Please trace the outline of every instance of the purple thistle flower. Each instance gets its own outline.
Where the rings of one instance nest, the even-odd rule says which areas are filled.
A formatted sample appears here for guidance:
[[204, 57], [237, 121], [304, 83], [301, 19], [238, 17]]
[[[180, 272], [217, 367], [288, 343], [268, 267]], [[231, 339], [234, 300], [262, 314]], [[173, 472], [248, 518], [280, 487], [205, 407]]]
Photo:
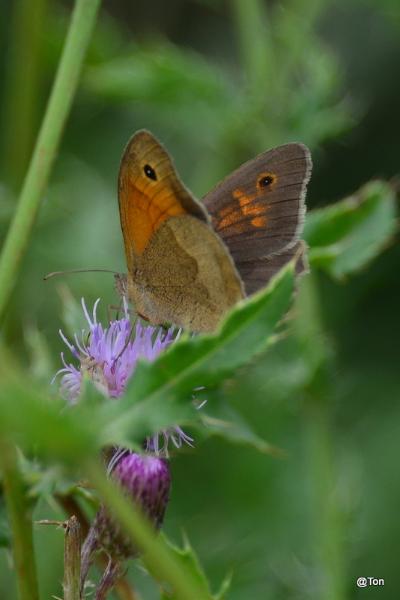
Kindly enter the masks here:
[[89, 332], [82, 330], [80, 336], [74, 335], [74, 344], [70, 342], [60, 329], [60, 335], [74, 357], [80, 360], [81, 364], [79, 370], [71, 363], [67, 364], [63, 352], [61, 356], [64, 367], [58, 371], [56, 375], [61, 374], [61, 390], [65, 398], [72, 403], [77, 402], [81, 388], [83, 372], [88, 372], [96, 386], [107, 396], [114, 398], [120, 397], [124, 392], [127, 382], [132, 374], [139, 358], [154, 360], [162, 350], [169, 346], [174, 339], [174, 331], [171, 327], [166, 333], [159, 329], [137, 323], [133, 333], [126, 304], [124, 302], [124, 318], [111, 321], [108, 327], [104, 328], [101, 323], [97, 323], [97, 310], [99, 299], [94, 304], [92, 315], [87, 310], [84, 300], [82, 298], [82, 307], [89, 326]]
[[[171, 478], [167, 459], [148, 455], [142, 455], [126, 450], [119, 450], [114, 455], [109, 465], [109, 474], [122, 488], [126, 496], [136, 503], [157, 530], [161, 527], [169, 498]], [[139, 552], [130, 539], [115, 521], [106, 508], [102, 506], [99, 510], [85, 540], [82, 550], [81, 586], [83, 587], [87, 574], [95, 553], [100, 550], [106, 553], [109, 557], [109, 562], [97, 589], [97, 597], [103, 597], [106, 591], [112, 588], [121, 571], [121, 565], [124, 559], [137, 556]]]
[[[79, 402], [84, 374], [88, 375], [94, 384], [107, 398], [118, 399], [123, 393], [140, 357], [152, 361], [177, 338], [172, 328], [167, 331], [138, 323], [133, 327], [129, 319], [127, 305], [124, 298], [124, 318], [112, 321], [107, 328], [97, 321], [98, 299], [90, 315], [82, 298], [82, 306], [88, 325], [88, 330], [82, 330], [79, 336], [75, 333], [73, 344], [60, 330], [60, 336], [79, 365], [67, 362], [63, 352], [61, 356], [63, 367], [54, 376], [61, 375], [60, 389], [63, 396], [72, 404]], [[157, 530], [161, 527], [169, 497], [170, 483], [170, 473], [167, 459], [169, 440], [178, 449], [184, 444], [192, 445], [193, 440], [178, 426], [158, 432], [144, 441], [145, 454], [139, 454], [123, 448], [113, 448], [106, 472], [122, 487], [125, 494], [140, 507]], [[97, 588], [96, 599], [104, 598], [120, 575], [124, 558], [137, 556], [138, 551], [109, 513], [105, 506], [101, 506], [90, 528], [82, 549], [82, 566], [81, 583], [82, 591], [94, 554], [101, 549], [109, 556], [109, 563]]]
[[[88, 331], [82, 330], [79, 336], [74, 334], [74, 343], [71, 343], [60, 329], [60, 335], [74, 358], [80, 362], [79, 367], [66, 361], [64, 352], [60, 353], [63, 365], [52, 380], [61, 375], [60, 389], [64, 398], [72, 404], [78, 402], [82, 386], [83, 374], [87, 374], [99, 390], [107, 397], [118, 398], [124, 393], [127, 384], [135, 369], [138, 359], [143, 358], [152, 361], [175, 340], [179, 337], [180, 333], [174, 336], [174, 327], [166, 331], [150, 326], [144, 326], [138, 321], [133, 328], [130, 321], [126, 302], [124, 300], [124, 317], [110, 322], [109, 326], [105, 327], [97, 321], [97, 308], [100, 300], [96, 300], [91, 316], [82, 298], [82, 306], [88, 325]], [[184, 444], [192, 446], [193, 440], [179, 426], [161, 431], [145, 440], [146, 451], [159, 455], [168, 455], [168, 447], [170, 440], [177, 449]]]

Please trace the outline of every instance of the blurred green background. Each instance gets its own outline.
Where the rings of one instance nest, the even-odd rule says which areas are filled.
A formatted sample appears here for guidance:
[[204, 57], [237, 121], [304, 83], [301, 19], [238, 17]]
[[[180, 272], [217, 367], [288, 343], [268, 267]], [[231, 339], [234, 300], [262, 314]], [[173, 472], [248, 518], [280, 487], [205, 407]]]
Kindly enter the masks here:
[[[90, 303], [101, 296], [103, 316], [116, 299], [111, 274], [83, 274], [43, 283], [42, 276], [49, 271], [81, 267], [102, 267], [125, 271], [116, 195], [117, 170], [124, 145], [135, 129], [146, 127], [159, 137], [171, 153], [184, 182], [200, 197], [235, 166], [273, 145], [296, 140], [310, 145], [315, 166], [306, 201], [310, 210], [340, 200], [374, 177], [396, 180], [399, 169], [400, 103], [400, 9], [398, 0], [290, 0], [275, 1], [215, 0], [108, 0], [103, 3], [78, 92], [21, 275], [11, 301], [1, 335], [25, 366], [46, 382], [59, 367], [62, 344], [57, 332], [72, 298], [84, 297]], [[285, 339], [216, 392], [226, 395], [252, 423], [258, 434], [287, 452], [282, 460], [259, 454], [255, 449], [212, 438], [172, 458], [173, 490], [164, 530], [177, 542], [186, 531], [215, 589], [229, 570], [234, 571], [229, 599], [272, 599], [398, 598], [399, 512], [400, 493], [399, 460], [400, 419], [399, 350], [400, 248], [394, 242], [366, 269], [339, 285], [320, 273], [314, 274], [322, 332], [308, 335], [308, 344], [324, 348], [332, 357], [329, 369], [329, 393], [320, 392], [326, 405], [321, 413], [308, 404], [307, 360]], [[0, 100], [1, 104], [0, 239], [4, 238], [44, 108], [64, 39], [72, 2], [41, 0], [2, 0], [0, 31]], [[43, 599], [59, 594], [62, 575], [62, 538], [59, 530], [35, 528]], [[15, 598], [8, 551], [0, 548], [0, 598]], [[129, 574], [146, 600], [158, 597], [157, 588], [141, 569], [133, 565]], [[63, 517], [54, 501], [42, 497], [35, 513], [39, 518]], [[357, 589], [355, 582], [360, 575], [385, 578], [385, 588]], [[301, 323], [303, 307], [299, 302], [298, 319]]]

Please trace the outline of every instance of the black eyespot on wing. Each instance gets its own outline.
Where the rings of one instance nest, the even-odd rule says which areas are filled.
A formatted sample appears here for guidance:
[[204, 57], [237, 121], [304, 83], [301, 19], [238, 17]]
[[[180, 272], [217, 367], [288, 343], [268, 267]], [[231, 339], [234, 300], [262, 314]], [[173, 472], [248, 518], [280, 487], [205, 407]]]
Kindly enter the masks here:
[[259, 179], [258, 183], [260, 187], [266, 187], [270, 185], [274, 182], [274, 177], [271, 175], [264, 175]]
[[157, 176], [155, 170], [148, 164], [146, 164], [143, 169], [145, 174], [148, 178], [153, 180], [155, 181], [157, 180]]

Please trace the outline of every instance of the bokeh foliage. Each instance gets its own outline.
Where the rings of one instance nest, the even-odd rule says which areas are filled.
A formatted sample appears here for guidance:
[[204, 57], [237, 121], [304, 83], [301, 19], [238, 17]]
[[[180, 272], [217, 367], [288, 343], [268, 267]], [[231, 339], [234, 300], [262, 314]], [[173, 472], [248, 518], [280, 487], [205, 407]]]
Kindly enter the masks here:
[[[398, 358], [399, 319], [397, 315], [399, 250], [395, 243], [395, 192], [386, 181], [398, 172], [399, 80], [393, 75], [400, 56], [398, 7], [395, 0], [338, 2], [322, 0], [170, 2], [136, 3], [106, 1], [93, 38], [78, 94], [29, 250], [2, 329], [0, 431], [12, 431], [30, 456], [24, 468], [37, 518], [62, 517], [55, 495], [73, 488], [75, 462], [107, 441], [137, 443], [143, 433], [177, 419], [193, 423], [197, 448], [172, 457], [173, 491], [165, 531], [179, 545], [183, 527], [216, 591], [230, 570], [234, 573], [228, 598], [331, 599], [396, 596], [399, 485], [397, 471], [399, 407]], [[203, 371], [163, 387], [155, 366], [143, 365], [123, 403], [110, 409], [88, 388], [86, 401], [74, 413], [60, 413], [56, 390], [48, 384], [59, 364], [59, 326], [71, 332], [80, 328], [81, 313], [76, 299], [83, 295], [89, 303], [100, 296], [103, 307], [116, 301], [109, 276], [90, 274], [43, 284], [42, 275], [51, 270], [88, 266], [125, 270], [114, 184], [122, 149], [131, 133], [141, 126], [152, 130], [169, 148], [186, 183], [200, 196], [239, 163], [272, 145], [299, 139], [313, 150], [314, 174], [307, 202], [311, 211], [304, 234], [310, 246], [311, 275], [303, 279], [289, 321], [281, 325], [265, 350], [248, 364], [254, 340], [229, 351], [230, 369], [214, 369], [205, 341], [182, 341], [203, 359]], [[3, 116], [0, 203], [0, 235], [5, 234], [60, 52], [69, 14], [69, 2], [17, 1], [5, 3], [1, 27]], [[35, 534], [42, 598], [60, 593], [62, 550], [61, 532], [35, 528]], [[146, 599], [160, 596], [151, 578], [134, 565], [128, 574]], [[5, 550], [0, 550], [0, 595], [13, 599], [13, 579]], [[205, 409], [194, 415], [184, 401], [188, 388], [207, 384]], [[356, 591], [355, 580], [360, 575], [385, 577], [385, 589]], [[289, 286], [283, 296], [264, 294], [259, 302], [267, 310], [269, 297], [279, 305], [271, 320], [278, 321], [290, 299]], [[0, 503], [0, 544], [8, 545], [9, 533]], [[164, 359], [179, 371], [179, 346]], [[133, 428], [126, 428], [125, 409], [131, 405]], [[187, 547], [187, 561], [197, 573], [198, 563]], [[277, 458], [264, 452], [279, 447], [286, 456]], [[264, 319], [254, 311], [256, 332]], [[159, 396], [150, 393], [154, 384], [160, 385]], [[290, 280], [289, 271], [279, 283]]]

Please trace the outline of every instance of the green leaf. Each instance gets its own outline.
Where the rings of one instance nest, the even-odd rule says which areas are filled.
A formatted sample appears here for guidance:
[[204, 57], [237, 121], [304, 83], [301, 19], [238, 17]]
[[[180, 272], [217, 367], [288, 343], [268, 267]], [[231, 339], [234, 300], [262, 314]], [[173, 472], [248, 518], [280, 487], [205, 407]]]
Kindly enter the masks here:
[[[131, 446], [141, 443], [145, 436], [173, 425], [198, 420], [201, 412], [196, 410], [192, 402], [192, 391], [200, 385], [210, 386], [217, 384], [268, 346], [276, 326], [289, 309], [293, 291], [293, 265], [289, 265], [271, 283], [269, 287], [234, 309], [222, 325], [218, 333], [183, 339], [174, 344], [153, 363], [140, 362], [124, 396], [117, 403], [104, 399], [89, 381], [84, 381], [81, 401], [71, 408], [57, 397], [52, 398], [28, 378], [24, 378], [4, 358], [1, 362], [0, 417], [0, 435], [12, 436], [13, 441], [26, 449], [54, 461], [60, 459], [67, 464], [75, 464], [83, 457], [87, 458], [109, 443]], [[230, 436], [267, 449], [238, 419], [234, 422], [232, 412]]]
[[[205, 572], [201, 564], [186, 535], [183, 538], [183, 547], [181, 548], [174, 544], [163, 534], [161, 534], [170, 551], [185, 573], [189, 573], [198, 584], [198, 589], [203, 591], [204, 596], [214, 600], [223, 600], [230, 587], [231, 577], [229, 574], [223, 581], [217, 594], [212, 594], [210, 590], [210, 586]], [[176, 595], [165, 588], [161, 582], [162, 587], [161, 600], [176, 600]], [[159, 579], [156, 572], [151, 574], [157, 579]]]
[[371, 260], [381, 252], [384, 247], [388, 244], [396, 229], [396, 221], [395, 194], [392, 187], [388, 183], [381, 181], [374, 181], [365, 185], [354, 195], [340, 202], [322, 209], [313, 211], [308, 215], [305, 226], [304, 237], [310, 247], [309, 257], [311, 265], [324, 270], [333, 277], [339, 279], [362, 268]]
[[172, 44], [165, 43], [149, 45], [143, 48], [135, 47], [128, 53], [87, 69], [83, 82], [86, 90], [94, 94], [119, 103], [123, 101], [151, 102], [158, 106], [171, 105], [175, 110], [178, 105], [186, 106], [189, 101], [198, 103], [199, 101], [218, 102], [229, 99], [229, 94], [223, 73], [202, 59], [200, 55], [187, 51], [183, 52]]
[[91, 406], [84, 404], [70, 408], [59, 398], [49, 396], [27, 376], [23, 377], [10, 363], [6, 364], [3, 355], [0, 376], [2, 383], [0, 390], [0, 436], [11, 437], [16, 444], [27, 450], [44, 456], [53, 462], [60, 458], [65, 463], [76, 463], [83, 457], [88, 457], [101, 449], [96, 434], [98, 429], [95, 411], [91, 410]]
[[202, 437], [207, 437], [211, 435], [218, 436], [234, 443], [250, 446], [261, 452], [271, 454], [277, 455], [281, 454], [280, 449], [270, 444], [257, 435], [241, 414], [223, 401], [219, 402], [208, 403], [205, 408], [200, 411], [201, 428], [196, 436], [196, 440]]
[[104, 404], [102, 408], [104, 422], [105, 442], [118, 443], [140, 439], [140, 435], [152, 433], [175, 424], [181, 424], [190, 419], [198, 419], [200, 411], [196, 411], [190, 401], [194, 389], [200, 386], [212, 386], [220, 382], [265, 349], [271, 342], [271, 337], [277, 325], [286, 314], [291, 304], [294, 282], [293, 265], [289, 264], [273, 280], [268, 287], [233, 309], [215, 335], [204, 335], [183, 339], [174, 344], [152, 363], [140, 362], [123, 398], [119, 402]]

